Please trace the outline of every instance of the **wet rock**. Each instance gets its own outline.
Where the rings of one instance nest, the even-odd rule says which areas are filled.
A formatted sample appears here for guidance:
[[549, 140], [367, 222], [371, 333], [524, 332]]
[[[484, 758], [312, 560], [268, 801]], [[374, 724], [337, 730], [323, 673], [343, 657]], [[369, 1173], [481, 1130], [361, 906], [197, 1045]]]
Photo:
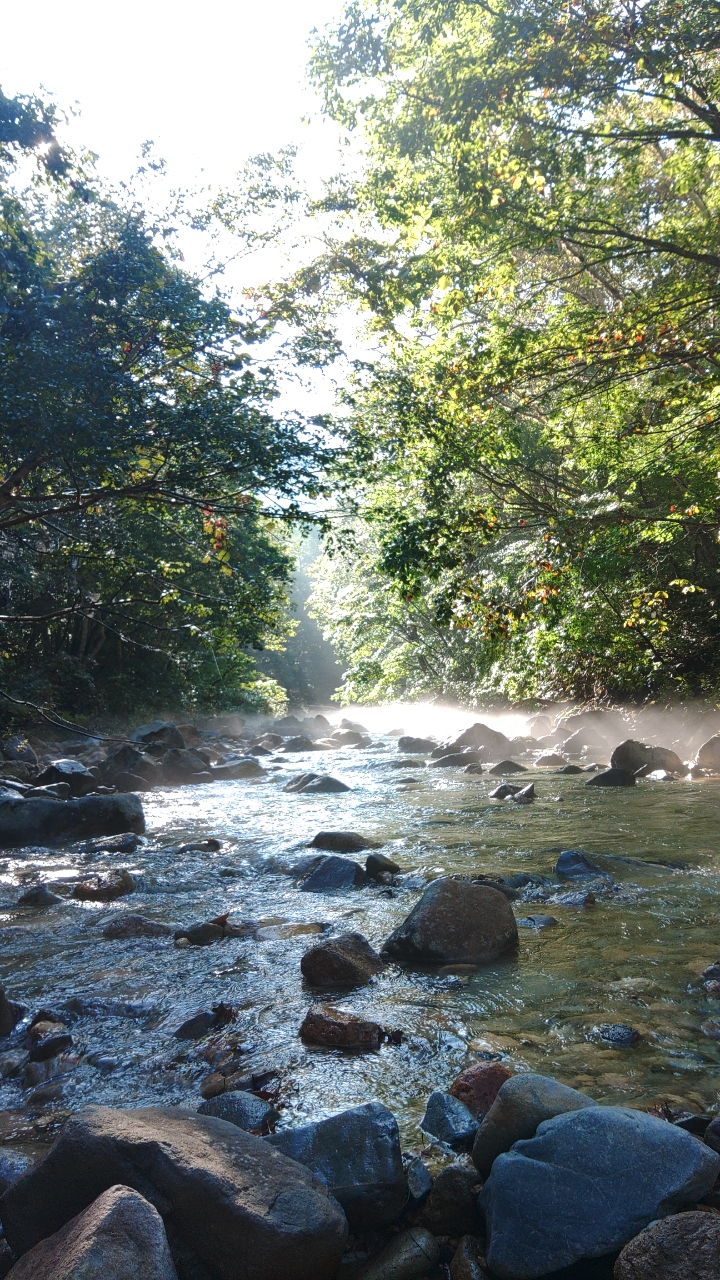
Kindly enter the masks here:
[[502, 732], [480, 722], [476, 722], [462, 733], [454, 741], [452, 745], [455, 750], [467, 747], [479, 749], [484, 749], [500, 754], [507, 751], [511, 740]]
[[468, 1234], [463, 1236], [459, 1243], [450, 1265], [451, 1280], [488, 1280], [488, 1273], [485, 1266], [485, 1258], [483, 1241], [475, 1236]]
[[141, 801], [134, 795], [95, 796], [89, 795], [60, 804], [55, 801], [39, 799], [24, 800], [20, 797], [0, 797], [0, 845], [7, 846], [40, 844], [84, 839], [95, 836], [111, 835], [132, 830], [140, 834], [146, 829]]
[[217, 1030], [232, 1021], [235, 1016], [235, 1012], [228, 1004], [220, 1003], [212, 1007], [212, 1010], [199, 1012], [188, 1019], [173, 1033], [177, 1039], [193, 1040], [201, 1038], [213, 1030]]
[[0, 1053], [0, 1076], [4, 1079], [12, 1077], [18, 1074], [23, 1068], [27, 1062], [29, 1057], [27, 1050], [23, 1049], [16, 1049]]
[[58, 1033], [45, 1035], [36, 1040], [29, 1052], [29, 1062], [43, 1062], [48, 1061], [69, 1050], [73, 1044], [73, 1037], [66, 1031]]
[[436, 1235], [456, 1237], [468, 1234], [477, 1234], [482, 1228], [482, 1220], [478, 1209], [477, 1198], [481, 1183], [477, 1170], [471, 1164], [457, 1162], [446, 1166], [434, 1179], [432, 1189], [422, 1211], [422, 1224]]
[[580, 756], [588, 747], [594, 751], [598, 749], [607, 751], [608, 743], [606, 737], [590, 727], [585, 727], [577, 730], [565, 739], [562, 745], [564, 754], [571, 756]]
[[339, 856], [330, 855], [323, 858], [302, 880], [299, 885], [300, 891], [324, 893], [339, 891], [355, 887], [362, 887], [366, 882], [366, 874], [364, 868], [352, 860]]
[[482, 874], [472, 878], [472, 882], [485, 885], [495, 889], [502, 893], [510, 901], [517, 900], [520, 896], [519, 891], [502, 880], [497, 880]]
[[292, 793], [302, 791], [305, 786], [309, 783], [318, 779], [321, 776], [312, 772], [304, 772], [286, 784], [281, 790]]
[[371, 853], [366, 860], [366, 873], [369, 879], [375, 879], [382, 874], [387, 874], [391, 875], [401, 872], [402, 868], [390, 858], [383, 854], [379, 853]]
[[711, 1122], [704, 1131], [704, 1142], [717, 1152], [720, 1153], [720, 1116]]
[[26, 739], [16, 736], [15, 738], [2, 742], [0, 750], [4, 759], [11, 761], [18, 761], [33, 765], [37, 765], [37, 757], [35, 752]]
[[550, 1078], [533, 1073], [524, 1073], [514, 1076], [502, 1085], [495, 1100], [480, 1125], [473, 1145], [472, 1160], [483, 1176], [488, 1174], [497, 1156], [511, 1148], [519, 1139], [531, 1139], [540, 1123], [563, 1113], [597, 1106], [593, 1099]]
[[104, 875], [99, 874], [86, 877], [74, 886], [72, 893], [74, 899], [89, 901], [112, 901], [136, 891], [137, 883], [126, 869]]
[[330, 1005], [311, 1006], [299, 1030], [300, 1037], [307, 1041], [332, 1047], [355, 1049], [377, 1049], [383, 1038], [383, 1029], [378, 1023], [338, 1009]]
[[48, 765], [35, 779], [35, 786], [40, 787], [52, 784], [63, 783], [68, 784], [70, 794], [75, 797], [84, 796], [94, 789], [96, 785], [96, 779], [85, 766], [75, 759], [59, 759]]
[[463, 771], [464, 773], [474, 775], [479, 775], [485, 773], [482, 765], [478, 763], [473, 764], [469, 764]]
[[118, 776], [128, 774], [139, 777], [151, 782], [159, 776], [159, 766], [156, 760], [148, 756], [136, 748], [124, 743], [120, 748], [109, 754], [100, 767], [100, 771], [103, 781], [115, 784]]
[[720, 1168], [720, 1157], [689, 1134], [660, 1119], [629, 1108], [596, 1106], [551, 1118], [540, 1125], [534, 1138], [517, 1142], [512, 1151], [498, 1156], [479, 1197], [487, 1222], [489, 1270], [508, 1277], [538, 1277], [588, 1258], [600, 1257], [620, 1249], [652, 1221], [693, 1202], [710, 1189]]
[[566, 879], [575, 879], [603, 877], [605, 874], [600, 866], [592, 860], [592, 858], [581, 850], [569, 849], [561, 852], [554, 869], [557, 875]]
[[345, 792], [350, 790], [349, 786], [338, 779], [330, 775], [324, 775], [316, 778], [307, 783], [301, 788], [296, 788], [303, 794], [329, 794]]
[[521, 791], [520, 787], [514, 784], [508, 783], [502, 783], [490, 793], [490, 798], [501, 799], [505, 799], [513, 796]]
[[24, 793], [25, 799], [42, 798], [48, 798], [61, 801], [69, 799], [71, 794], [70, 787], [67, 782], [62, 782], [28, 788]]
[[639, 1043], [641, 1039], [639, 1032], [629, 1025], [620, 1023], [602, 1024], [597, 1027], [597, 1033], [600, 1039], [618, 1048], [627, 1048], [632, 1047]]
[[431, 753], [438, 744], [433, 739], [417, 737], [410, 735], [404, 735], [398, 739], [398, 751], [408, 754], [418, 754]]
[[486, 1061], [477, 1063], [461, 1072], [453, 1081], [449, 1088], [449, 1093], [464, 1103], [474, 1118], [481, 1120], [495, 1100], [500, 1089], [506, 1081], [511, 1078], [512, 1073], [499, 1062]]
[[121, 940], [145, 937], [162, 937], [171, 935], [173, 931], [172, 927], [140, 915], [127, 913], [107, 924], [103, 930], [103, 936], [110, 940]]
[[389, 1110], [376, 1101], [344, 1111], [321, 1121], [282, 1131], [267, 1139], [271, 1145], [325, 1180], [331, 1193], [342, 1206], [352, 1229], [374, 1228], [392, 1223], [401, 1213], [407, 1199], [407, 1182], [402, 1162], [397, 1121]]
[[546, 752], [536, 759], [535, 763], [535, 767], [551, 767], [556, 768], [567, 764], [568, 763], [565, 757], [555, 752]]
[[179, 1108], [144, 1108], [126, 1111], [90, 1106], [69, 1118], [49, 1154], [5, 1193], [0, 1204], [3, 1225], [10, 1247], [22, 1254], [67, 1223], [106, 1190], [120, 1182], [137, 1189], [156, 1202], [164, 1215], [170, 1215], [179, 1239], [218, 1280], [237, 1280], [242, 1259], [242, 1280], [329, 1280], [335, 1273], [345, 1246], [348, 1223], [326, 1187], [305, 1168], [272, 1148], [267, 1141], [216, 1118], [199, 1116]]
[[433, 1235], [423, 1227], [412, 1227], [396, 1235], [377, 1256], [356, 1272], [353, 1280], [413, 1280], [413, 1278], [427, 1275], [437, 1263], [440, 1256], [440, 1248]]
[[585, 771], [581, 766], [573, 764], [567, 764], [562, 767], [557, 769], [557, 773], [560, 775], [571, 775], [583, 773]]
[[351, 932], [323, 942], [305, 952], [301, 960], [301, 971], [307, 982], [316, 986], [353, 986], [368, 982], [372, 976], [382, 971], [383, 961], [361, 933]]
[[240, 780], [265, 776], [266, 772], [258, 762], [253, 757], [234, 762], [211, 766], [209, 770], [210, 780], [215, 781]]
[[40, 884], [22, 894], [17, 901], [16, 905], [19, 907], [31, 907], [36, 908], [47, 907], [63, 901], [62, 897], [52, 892], [46, 884]]
[[432, 882], [407, 918], [388, 938], [381, 952], [395, 959], [422, 961], [441, 964], [454, 963], [489, 963], [517, 943], [517, 929], [512, 911], [506, 897], [496, 890], [480, 884], [470, 884], [443, 877]]
[[331, 740], [340, 746], [355, 746], [359, 745], [365, 741], [365, 735], [355, 730], [339, 730], [331, 733]]
[[297, 753], [315, 750], [315, 741], [309, 737], [301, 735], [287, 739], [281, 748], [284, 753]]
[[530, 928], [539, 931], [557, 926], [558, 922], [556, 918], [549, 915], [541, 914], [536, 914], [516, 919], [517, 927]]
[[153, 789], [153, 782], [140, 775], [122, 772], [113, 776], [113, 784], [119, 793], [126, 794], [148, 792]]
[[433, 1186], [433, 1179], [427, 1167], [421, 1157], [417, 1156], [410, 1160], [406, 1168], [406, 1172], [408, 1192], [408, 1207], [412, 1210], [417, 1210], [423, 1205]]
[[138, 836], [132, 832], [126, 832], [119, 835], [90, 841], [82, 848], [82, 854], [91, 856], [103, 852], [133, 853], [142, 843]]
[[715, 773], [720, 773], [720, 733], [703, 743], [698, 752], [696, 762], [697, 767]]
[[636, 785], [636, 779], [634, 773], [611, 767], [611, 768], [602, 772], [597, 774], [588, 780], [585, 786], [616, 787], [632, 786]]
[[130, 735], [131, 742], [137, 742], [157, 748], [161, 748], [165, 751], [175, 748], [184, 749], [186, 744], [182, 734], [174, 723], [157, 720], [140, 726]]
[[190, 926], [176, 930], [173, 935], [176, 942], [186, 939], [188, 945], [197, 946], [210, 945], [225, 938], [225, 924], [227, 917], [219, 917], [215, 920], [207, 922], [200, 922]]
[[533, 802], [535, 798], [535, 792], [534, 783], [530, 783], [525, 787], [514, 792], [509, 798], [511, 802], [519, 804], [528, 804]]
[[373, 849], [379, 847], [378, 843], [355, 832], [339, 831], [319, 831], [309, 844], [308, 848], [316, 848], [337, 853], [355, 853], [360, 852], [368, 848]]
[[477, 765], [481, 763], [481, 753], [470, 750], [458, 753], [453, 752], [431, 761], [430, 768], [455, 768], [464, 767], [470, 765]]
[[553, 896], [550, 900], [555, 904], [564, 906], [584, 909], [595, 906], [597, 901], [594, 893], [589, 890], [580, 890]]
[[16, 1263], [11, 1272], [13, 1280], [178, 1280], [160, 1213], [143, 1196], [127, 1187], [118, 1185], [107, 1191], [53, 1235], [37, 1244]]
[[525, 766], [510, 760], [503, 760], [491, 767], [489, 773], [494, 776], [503, 776], [515, 774], [527, 771]]
[[615, 748], [610, 759], [611, 767], [636, 773], [641, 770], [664, 770], [671, 774], [684, 774], [686, 770], [682, 760], [675, 752], [668, 748], [651, 746], [628, 739]]
[[27, 1011], [26, 1007], [9, 999], [5, 991], [4, 987], [0, 987], [0, 1038], [8, 1037], [18, 1022], [25, 1016]]
[[424, 1117], [419, 1126], [426, 1133], [457, 1150], [468, 1150], [478, 1129], [478, 1122], [464, 1103], [451, 1094], [436, 1090], [429, 1096]]
[[213, 1116], [233, 1124], [246, 1131], [262, 1135], [270, 1134], [279, 1118], [279, 1114], [271, 1104], [249, 1092], [234, 1090], [209, 1099], [198, 1107], [198, 1114]]
[[615, 1264], [613, 1280], [716, 1280], [720, 1273], [720, 1219], [716, 1214], [700, 1211], [690, 1211], [673, 1215], [650, 1225], [625, 1246]]
[[0, 1195], [34, 1165], [34, 1158], [22, 1151], [16, 1150], [5, 1145], [0, 1153]]

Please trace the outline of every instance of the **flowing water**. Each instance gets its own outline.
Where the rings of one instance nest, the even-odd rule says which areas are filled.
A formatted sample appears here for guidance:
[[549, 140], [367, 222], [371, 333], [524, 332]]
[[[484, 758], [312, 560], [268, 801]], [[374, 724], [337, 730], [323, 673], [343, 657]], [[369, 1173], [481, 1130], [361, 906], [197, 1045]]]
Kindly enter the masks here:
[[[720, 1080], [720, 999], [707, 995], [698, 975], [720, 955], [718, 823], [719, 781], [643, 782], [631, 790], [586, 787], [586, 776], [529, 771], [522, 782], [535, 780], [537, 800], [527, 807], [488, 798], [498, 779], [449, 769], [397, 768], [397, 740], [375, 734], [373, 748], [273, 757], [263, 779], [159, 790], [144, 797], [148, 835], [134, 854], [86, 854], [78, 847], [5, 851], [0, 866], [1, 976], [12, 999], [68, 1017], [75, 1044], [64, 1075], [33, 1098], [11, 1077], [0, 1085], [0, 1140], [17, 1144], [51, 1136], [67, 1113], [90, 1101], [121, 1107], [158, 1104], [199, 1105], [199, 1083], [234, 1045], [245, 1071], [277, 1070], [283, 1126], [376, 1098], [390, 1106], [399, 1119], [405, 1146], [416, 1146], [426, 1097], [480, 1055], [500, 1055], [509, 1066], [549, 1074], [606, 1102], [644, 1106], [661, 1103], [697, 1112], [718, 1109]], [[404, 1032], [401, 1044], [386, 1043], [375, 1053], [354, 1054], [303, 1045], [297, 1031], [311, 1002], [323, 998], [303, 986], [299, 958], [316, 936], [358, 929], [378, 947], [418, 900], [425, 880], [442, 873], [509, 875], [525, 872], [546, 878], [545, 899], [513, 903], [518, 918], [543, 911], [559, 923], [543, 931], [522, 927], [518, 952], [470, 976], [390, 965], [371, 985], [339, 996], [335, 1002]], [[384, 851], [414, 875], [397, 888], [371, 887], [327, 895], [301, 892], [286, 871], [320, 829], [352, 830], [382, 842]], [[108, 941], [102, 927], [125, 910], [185, 926], [224, 913], [257, 923], [256, 936], [178, 950], [170, 938]], [[128, 869], [139, 884], [135, 894], [107, 906], [70, 900], [43, 910], [14, 909], [19, 890], [39, 880], [66, 886], [88, 869]], [[613, 880], [592, 907], [578, 908], [551, 901], [569, 889], [552, 873], [559, 851], [570, 847], [613, 856], [601, 861]], [[230, 1026], [196, 1043], [175, 1039], [173, 1032], [187, 1017], [223, 1002], [238, 1012]], [[343, 794], [308, 796], [281, 790], [290, 777], [309, 768], [331, 772], [352, 787]], [[633, 1048], [612, 1047], [595, 1030], [605, 1023], [629, 1023], [642, 1037]], [[223, 842], [219, 852], [175, 854], [177, 845], [212, 836]]]

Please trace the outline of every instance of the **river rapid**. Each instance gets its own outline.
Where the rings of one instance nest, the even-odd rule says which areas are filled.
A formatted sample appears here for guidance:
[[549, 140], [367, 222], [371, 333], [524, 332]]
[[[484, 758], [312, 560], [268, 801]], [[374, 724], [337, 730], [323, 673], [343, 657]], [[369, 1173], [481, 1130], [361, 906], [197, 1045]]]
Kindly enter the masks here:
[[[200, 1083], [233, 1048], [247, 1074], [272, 1071], [283, 1127], [374, 1099], [384, 1102], [397, 1116], [405, 1149], [425, 1143], [418, 1127], [428, 1095], [481, 1055], [499, 1055], [510, 1068], [549, 1074], [605, 1103], [714, 1112], [720, 1103], [720, 999], [706, 994], [699, 974], [720, 956], [718, 817], [720, 781], [640, 782], [635, 788], [587, 788], [587, 777], [530, 769], [521, 782], [534, 781], [538, 799], [529, 806], [489, 798], [499, 778], [426, 767], [421, 758], [400, 769], [390, 714], [359, 712], [373, 736], [373, 747], [263, 758], [268, 773], [260, 779], [164, 789], [143, 796], [148, 833], [133, 854], [89, 854], [84, 846], [4, 851], [0, 864], [0, 969], [10, 998], [65, 1019], [74, 1042], [58, 1077], [33, 1092], [12, 1076], [0, 1084], [0, 1141], [29, 1150], [52, 1137], [67, 1114], [90, 1102], [113, 1106], [200, 1105]], [[402, 1041], [362, 1055], [302, 1044], [297, 1031], [311, 1003], [329, 997], [306, 988], [299, 969], [303, 950], [323, 935], [358, 929], [378, 948], [416, 903], [427, 880], [443, 873], [510, 877], [520, 872], [548, 878], [543, 901], [515, 901], [515, 915], [552, 914], [558, 925], [541, 931], [521, 926], [519, 951], [472, 975], [389, 966], [368, 986], [336, 996], [335, 1003], [403, 1031]], [[288, 872], [320, 829], [355, 831], [372, 838], [409, 874], [400, 884], [321, 894], [301, 892]], [[175, 948], [172, 937], [109, 941], [103, 926], [128, 910], [177, 927], [231, 912], [231, 919], [255, 922], [254, 935], [202, 947]], [[14, 908], [19, 892], [42, 880], [64, 893], [87, 868], [99, 871], [126, 868], [139, 886], [131, 896], [103, 906], [69, 899], [43, 910]], [[561, 849], [607, 855], [607, 894], [585, 909], [552, 901], [577, 885], [561, 885], [552, 870]], [[179, 1041], [173, 1033], [185, 1019], [222, 1002], [237, 1012], [229, 1026], [197, 1042]], [[351, 786], [346, 793], [315, 796], [282, 792], [290, 778], [307, 769], [331, 773]], [[598, 1025], [629, 1023], [642, 1037], [631, 1049], [603, 1042]], [[212, 837], [221, 842], [220, 851], [176, 853], [177, 846]], [[481, 717], [457, 714], [443, 727], [450, 732]]]

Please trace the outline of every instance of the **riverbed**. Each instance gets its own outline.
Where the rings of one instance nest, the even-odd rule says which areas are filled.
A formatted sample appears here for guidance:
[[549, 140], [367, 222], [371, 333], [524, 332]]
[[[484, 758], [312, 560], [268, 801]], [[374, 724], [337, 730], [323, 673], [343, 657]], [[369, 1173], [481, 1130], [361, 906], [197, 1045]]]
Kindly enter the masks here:
[[[489, 798], [499, 778], [427, 767], [421, 758], [399, 769], [396, 738], [373, 734], [373, 747], [263, 758], [264, 778], [154, 791], [143, 797], [148, 833], [133, 854], [89, 854], [84, 846], [4, 851], [0, 864], [0, 970], [10, 998], [64, 1018], [75, 1041], [66, 1072], [33, 1098], [16, 1076], [0, 1085], [0, 1140], [21, 1145], [52, 1137], [68, 1113], [89, 1102], [112, 1106], [200, 1105], [200, 1084], [230, 1043], [248, 1074], [271, 1071], [283, 1127], [373, 1099], [386, 1103], [398, 1117], [404, 1146], [417, 1148], [426, 1098], [479, 1056], [497, 1055], [512, 1069], [538, 1071], [581, 1089], [600, 1102], [710, 1112], [720, 1104], [720, 1012], [720, 999], [708, 995], [699, 979], [703, 968], [720, 958], [718, 820], [720, 782], [707, 779], [666, 783], [644, 780], [633, 788], [587, 788], [587, 777], [529, 769], [521, 781], [535, 781], [536, 803], [524, 806]], [[542, 911], [558, 921], [546, 930], [521, 927], [519, 951], [472, 975], [390, 966], [368, 986], [332, 997], [338, 1004], [403, 1032], [400, 1044], [385, 1042], [377, 1052], [354, 1054], [302, 1044], [297, 1032], [311, 1002], [328, 997], [306, 988], [300, 973], [300, 956], [319, 937], [355, 929], [378, 947], [417, 902], [426, 881], [442, 873], [509, 877], [522, 872], [547, 878], [546, 899], [512, 903], [519, 919]], [[288, 872], [322, 829], [356, 831], [376, 841], [409, 875], [399, 884], [320, 894], [301, 892]], [[103, 926], [128, 910], [177, 927], [219, 916], [254, 922], [254, 936], [177, 949], [171, 937], [109, 941]], [[41, 880], [63, 890], [90, 868], [97, 871], [127, 868], [139, 887], [133, 894], [108, 905], [70, 900], [42, 910], [13, 908], [20, 891]], [[611, 856], [607, 894], [584, 908], [551, 901], [568, 890], [552, 873], [559, 853], [570, 848]], [[188, 1016], [222, 1003], [235, 1011], [229, 1026], [199, 1042], [180, 1041], [173, 1033]], [[331, 773], [351, 786], [347, 793], [310, 796], [282, 791], [292, 777], [307, 769]], [[634, 1047], [618, 1048], [604, 1041], [596, 1028], [608, 1023], [626, 1023], [641, 1035]], [[222, 844], [217, 852], [174, 852], [177, 846], [212, 837]]]

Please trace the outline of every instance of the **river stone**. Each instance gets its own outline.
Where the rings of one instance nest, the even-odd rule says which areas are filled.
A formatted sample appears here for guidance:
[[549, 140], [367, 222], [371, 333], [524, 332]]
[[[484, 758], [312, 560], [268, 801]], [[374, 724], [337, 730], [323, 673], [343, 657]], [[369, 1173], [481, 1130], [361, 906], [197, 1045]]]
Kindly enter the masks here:
[[408, 1208], [415, 1210], [420, 1208], [431, 1191], [433, 1184], [433, 1180], [427, 1167], [420, 1156], [415, 1156], [409, 1162], [406, 1169], [408, 1192]]
[[157, 937], [168, 936], [173, 933], [172, 927], [162, 923], [137, 914], [126, 913], [107, 924], [103, 930], [103, 935], [106, 939], [113, 940], [133, 939], [143, 937]]
[[394, 875], [402, 870], [401, 866], [382, 853], [370, 853], [366, 860], [366, 874], [371, 879], [375, 879], [381, 874], [386, 873], [390, 875]]
[[136, 1191], [117, 1184], [102, 1194], [88, 1207], [48, 1238], [39, 1242], [15, 1264], [10, 1273], [14, 1280], [178, 1280], [172, 1259], [162, 1219], [156, 1208]]
[[455, 1149], [469, 1149], [478, 1128], [478, 1122], [464, 1103], [451, 1094], [436, 1090], [429, 1096], [424, 1117], [420, 1124], [420, 1129]]
[[478, 1199], [486, 1215], [489, 1244], [487, 1258], [490, 1271], [509, 1280], [530, 1280], [583, 1260], [616, 1252], [654, 1220], [674, 1212], [687, 1203], [696, 1201], [711, 1188], [720, 1169], [720, 1157], [687, 1132], [654, 1116], [628, 1108], [593, 1106], [542, 1122], [534, 1138], [517, 1142], [511, 1151], [498, 1156]]
[[503, 799], [513, 796], [521, 791], [520, 787], [514, 784], [508, 783], [502, 783], [490, 793], [490, 798]]
[[588, 780], [585, 786], [612, 787], [617, 787], [632, 786], [636, 785], [636, 778], [634, 773], [611, 767], [611, 768], [597, 774]]
[[696, 762], [698, 768], [705, 769], [715, 773], [720, 773], [720, 734], [712, 737], [703, 744], [698, 751]]
[[647, 744], [631, 739], [627, 739], [619, 744], [613, 751], [610, 760], [611, 768], [622, 771], [634, 773], [649, 762], [650, 749]]
[[193, 750], [188, 748], [171, 748], [161, 757], [162, 777], [164, 784], [182, 784], [191, 782], [199, 775], [207, 774], [209, 772], [207, 762]]
[[480, 763], [468, 764], [464, 769], [463, 772], [471, 775], [480, 775], [484, 773], [484, 768]]
[[469, 1233], [474, 1234], [482, 1230], [482, 1220], [478, 1208], [477, 1197], [481, 1184], [477, 1170], [467, 1163], [457, 1162], [447, 1166], [435, 1177], [431, 1192], [422, 1210], [421, 1221], [434, 1235], [456, 1237]]
[[432, 761], [429, 767], [434, 768], [452, 768], [464, 767], [470, 765], [477, 765], [481, 763], [481, 757], [482, 753], [470, 750], [458, 753], [454, 752], [450, 753]]
[[407, 1181], [403, 1167], [397, 1122], [392, 1112], [378, 1102], [371, 1102], [347, 1110], [323, 1120], [280, 1132], [267, 1139], [268, 1143], [325, 1181], [332, 1195], [342, 1205], [352, 1230], [388, 1225], [400, 1215], [407, 1198]]
[[323, 1183], [302, 1166], [272, 1149], [266, 1141], [220, 1119], [200, 1116], [177, 1107], [123, 1110], [90, 1106], [69, 1118], [49, 1153], [0, 1198], [0, 1216], [11, 1248], [21, 1255], [65, 1224], [118, 1182], [137, 1189], [171, 1218], [180, 1239], [219, 1280], [329, 1280], [335, 1273], [345, 1246], [347, 1224], [344, 1214]]
[[482, 1241], [476, 1236], [467, 1234], [461, 1238], [450, 1265], [450, 1272], [451, 1280], [488, 1280], [488, 1274], [485, 1265], [485, 1258]]
[[557, 767], [566, 765], [568, 763], [565, 757], [555, 752], [549, 752], [541, 755], [535, 762], [535, 767]]
[[101, 796], [89, 795], [61, 803], [48, 799], [24, 799], [19, 796], [0, 796], [0, 846], [35, 845], [60, 841], [71, 841], [97, 836], [118, 834], [130, 830], [142, 834], [146, 828], [141, 800], [134, 794], [124, 795]]
[[199, 1115], [213, 1116], [235, 1125], [243, 1130], [264, 1135], [270, 1133], [279, 1118], [279, 1114], [271, 1104], [248, 1091], [234, 1090], [206, 1100], [196, 1109]]
[[301, 959], [301, 971], [306, 980], [313, 986], [353, 986], [368, 982], [372, 976], [382, 971], [383, 962], [364, 936], [357, 932], [350, 932], [322, 942], [306, 951]]
[[309, 783], [319, 778], [321, 776], [313, 772], [303, 772], [289, 782], [282, 788], [283, 792], [287, 792], [291, 793], [301, 791]]
[[174, 723], [157, 720], [137, 727], [130, 736], [131, 742], [139, 742], [149, 746], [162, 747], [166, 750], [174, 748], [183, 749], [186, 744], [182, 734]]
[[129, 773], [150, 780], [158, 776], [159, 767], [156, 761], [139, 750], [127, 744], [123, 744], [120, 748], [108, 755], [100, 767], [102, 779], [106, 782], [114, 782], [117, 775]]
[[284, 743], [281, 749], [284, 753], [297, 753], [311, 751], [316, 749], [314, 740], [304, 735], [288, 738]]
[[511, 760], [502, 760], [489, 769], [490, 775], [497, 776], [511, 775], [527, 771], [526, 767]]
[[299, 883], [300, 891], [325, 893], [363, 886], [366, 882], [366, 873], [363, 867], [350, 859], [340, 856], [330, 855], [321, 859]]
[[378, 1023], [368, 1020], [326, 1004], [311, 1007], [306, 1016], [299, 1030], [300, 1037], [314, 1043], [335, 1047], [354, 1049], [377, 1049], [383, 1037], [383, 1029]]
[[9, 999], [6, 994], [4, 987], [0, 987], [0, 1039], [9, 1036], [16, 1025], [25, 1015], [27, 1011], [26, 1007]]
[[596, 1106], [593, 1099], [548, 1077], [529, 1072], [516, 1075], [502, 1085], [495, 1100], [480, 1125], [473, 1145], [472, 1158], [479, 1171], [485, 1175], [489, 1173], [494, 1161], [501, 1153], [509, 1150], [517, 1140], [531, 1138], [540, 1123], [563, 1113]]
[[452, 744], [453, 749], [458, 750], [467, 747], [479, 749], [486, 748], [499, 754], [507, 750], [511, 741], [504, 733], [480, 722], [476, 722], [457, 737]]
[[22, 907], [31, 907], [36, 908], [47, 907], [63, 901], [62, 897], [52, 892], [46, 884], [39, 884], [28, 890], [19, 897], [15, 906]]
[[355, 1273], [353, 1280], [413, 1280], [413, 1278], [427, 1275], [437, 1264], [440, 1254], [440, 1247], [432, 1234], [423, 1227], [412, 1227], [396, 1235], [376, 1257]]
[[554, 869], [556, 874], [562, 878], [573, 879], [607, 877], [600, 866], [581, 850], [569, 849], [561, 852]]
[[717, 1280], [720, 1275], [720, 1218], [715, 1214], [702, 1211], [687, 1211], [663, 1219], [649, 1226], [626, 1245], [616, 1262], [614, 1270], [614, 1280]]
[[398, 739], [397, 747], [400, 752], [411, 754], [431, 753], [437, 745], [436, 740], [408, 735], [404, 735]]
[[630, 1025], [618, 1023], [602, 1024], [596, 1030], [601, 1039], [617, 1048], [627, 1048], [635, 1046], [641, 1039], [640, 1033]]
[[530, 928], [538, 931], [557, 926], [558, 922], [557, 918], [544, 914], [536, 914], [528, 916], [516, 918], [517, 927]]
[[488, 964], [517, 943], [517, 929], [513, 913], [506, 897], [498, 891], [481, 884], [470, 884], [443, 877], [431, 883], [406, 919], [388, 938], [381, 953], [397, 959], [443, 964], [454, 963]]
[[330, 775], [325, 775], [317, 777], [299, 788], [302, 794], [330, 794], [346, 792], [351, 789], [349, 785]]
[[479, 1120], [486, 1114], [495, 1100], [500, 1089], [513, 1074], [498, 1061], [486, 1061], [477, 1063], [461, 1072], [453, 1081], [449, 1088], [449, 1093], [464, 1103], [474, 1117]]
[[34, 787], [41, 787], [54, 784], [68, 784], [71, 795], [75, 797], [83, 796], [94, 790], [97, 784], [96, 779], [80, 761], [71, 758], [52, 761], [34, 780]]
[[357, 853], [369, 848], [374, 849], [379, 845], [374, 841], [354, 832], [342, 831], [319, 831], [308, 845], [307, 848], [316, 848], [337, 853]]
[[535, 798], [535, 790], [534, 783], [530, 783], [525, 787], [521, 789], [516, 789], [509, 798], [513, 803], [524, 804], [528, 804], [533, 802]]
[[255, 758], [247, 758], [240, 760], [211, 766], [209, 770], [209, 779], [214, 781], [241, 780], [266, 776], [266, 772]]

